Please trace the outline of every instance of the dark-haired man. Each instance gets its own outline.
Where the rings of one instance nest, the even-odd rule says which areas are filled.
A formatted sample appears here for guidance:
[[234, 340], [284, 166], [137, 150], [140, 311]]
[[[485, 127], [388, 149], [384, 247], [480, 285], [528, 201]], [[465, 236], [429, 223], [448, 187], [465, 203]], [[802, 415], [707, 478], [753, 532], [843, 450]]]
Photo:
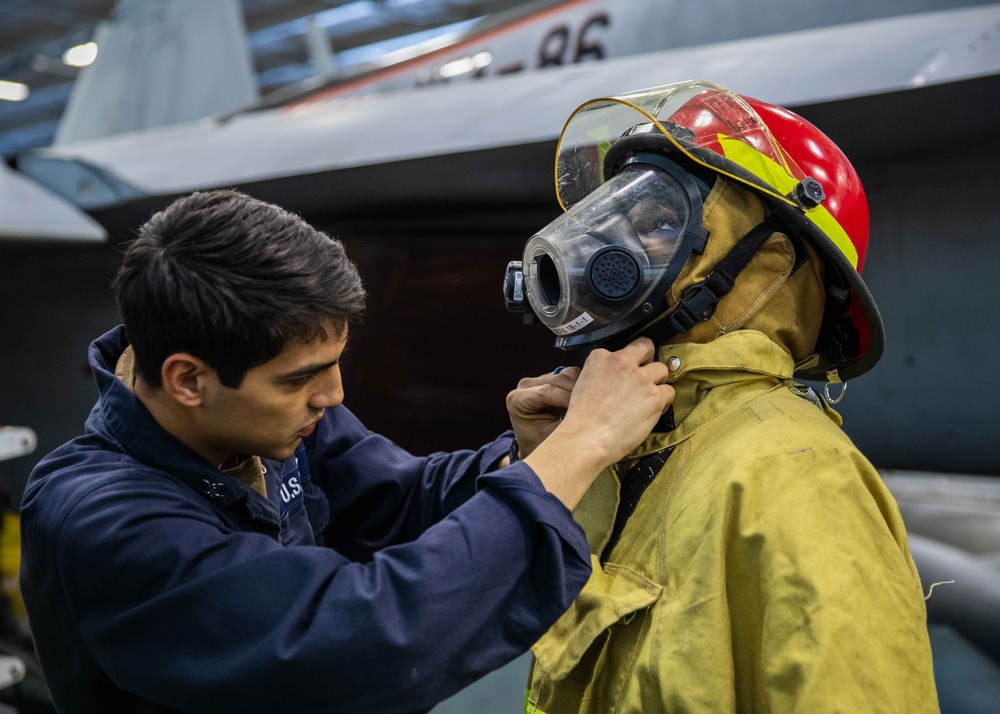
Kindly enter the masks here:
[[582, 368], [523, 381], [507, 400], [523, 460], [506, 468], [512, 438], [504, 436], [478, 450], [416, 458], [363, 427], [344, 406], [339, 361], [351, 328], [363, 311], [364, 290], [340, 244], [284, 210], [233, 191], [216, 191], [184, 197], [150, 219], [126, 253], [114, 286], [124, 324], [92, 343], [90, 359], [101, 393], [83, 434], [46, 457], [33, 472], [23, 499], [23, 589], [38, 653], [58, 709], [65, 712], [420, 712], [527, 649], [565, 609], [590, 574], [587, 544], [569, 511], [601, 470], [629, 452], [648, 432], [672, 397], [666, 367], [653, 361], [652, 342], [640, 340], [617, 352], [598, 351]]

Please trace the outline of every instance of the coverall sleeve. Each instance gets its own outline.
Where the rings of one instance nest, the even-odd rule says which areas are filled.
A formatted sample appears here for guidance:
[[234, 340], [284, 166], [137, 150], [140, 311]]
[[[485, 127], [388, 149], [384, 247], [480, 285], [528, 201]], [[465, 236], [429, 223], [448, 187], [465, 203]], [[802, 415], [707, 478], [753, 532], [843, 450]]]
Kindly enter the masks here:
[[745, 575], [730, 579], [728, 596], [736, 651], [759, 654], [737, 663], [736, 686], [744, 691], [740, 701], [754, 701], [758, 710], [774, 712], [896, 712], [903, 714], [938, 711], [922, 589], [908, 549], [904, 527], [896, 506], [874, 468], [851, 446], [832, 444], [748, 465], [761, 483], [743, 491], [729, 556], [731, 572]]
[[205, 713], [348, 712], [420, 712], [525, 651], [558, 617], [582, 587], [590, 571], [586, 540], [566, 508], [542, 488], [526, 464], [518, 464], [481, 478], [479, 492], [411, 543], [382, 549], [366, 564], [351, 562], [330, 548], [311, 546], [284, 547], [267, 535], [228, 529], [206, 499], [193, 498], [169, 479], [137, 468], [126, 475], [127, 487], [104, 485], [82, 496], [49, 539], [56, 565], [46, 577], [58, 577], [77, 628], [100, 668], [121, 688], [176, 711]]
[[509, 449], [513, 434], [508, 433], [477, 450], [434, 454], [424, 457], [414, 456], [384, 437], [370, 432], [344, 407], [330, 411], [306, 445], [312, 481], [325, 493], [330, 504], [330, 523], [325, 533], [325, 542], [342, 554], [360, 561], [368, 561], [374, 552], [386, 547], [411, 541], [475, 494], [479, 477], [492, 470]]

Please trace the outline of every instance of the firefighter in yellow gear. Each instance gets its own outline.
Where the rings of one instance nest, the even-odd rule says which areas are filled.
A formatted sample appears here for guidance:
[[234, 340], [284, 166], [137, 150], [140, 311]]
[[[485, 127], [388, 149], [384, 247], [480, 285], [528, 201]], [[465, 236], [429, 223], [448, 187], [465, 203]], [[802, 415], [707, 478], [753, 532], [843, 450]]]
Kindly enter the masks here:
[[826, 398], [796, 379], [838, 384], [872, 369], [882, 353], [883, 329], [874, 301], [860, 276], [868, 243], [868, 211], [863, 189], [850, 162], [820, 130], [790, 112], [706, 82], [688, 82], [586, 103], [569, 118], [557, 152], [557, 193], [567, 212], [528, 241], [521, 266], [528, 306], [564, 348], [607, 346], [641, 333], [651, 336], [671, 371], [676, 400], [644, 444], [600, 476], [574, 512], [591, 545], [593, 574], [575, 603], [536, 644], [525, 704], [528, 714], [690, 712], [938, 712], [923, 593], [897, 506], [873, 467], [840, 428], [841, 420]]

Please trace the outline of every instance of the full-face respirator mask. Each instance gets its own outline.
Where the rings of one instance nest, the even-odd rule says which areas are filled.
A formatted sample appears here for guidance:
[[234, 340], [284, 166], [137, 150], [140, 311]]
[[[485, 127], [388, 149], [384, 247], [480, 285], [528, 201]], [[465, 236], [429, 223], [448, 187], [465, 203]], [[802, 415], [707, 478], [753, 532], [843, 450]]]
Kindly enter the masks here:
[[623, 160], [613, 176], [532, 237], [525, 246], [522, 260], [509, 263], [503, 289], [508, 310], [532, 315], [556, 335], [556, 346], [566, 350], [612, 343], [635, 335], [666, 310], [665, 295], [692, 253], [703, 251], [708, 234], [703, 227], [703, 189], [694, 177], [664, 155], [642, 151]]

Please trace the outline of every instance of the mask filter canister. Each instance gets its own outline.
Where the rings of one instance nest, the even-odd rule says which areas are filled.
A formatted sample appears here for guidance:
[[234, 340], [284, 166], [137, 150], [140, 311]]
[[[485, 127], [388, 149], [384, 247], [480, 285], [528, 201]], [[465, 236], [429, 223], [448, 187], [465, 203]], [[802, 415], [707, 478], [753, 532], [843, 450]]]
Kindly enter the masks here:
[[610, 302], [616, 302], [630, 298], [643, 283], [643, 270], [639, 262], [625, 249], [615, 246], [608, 246], [595, 252], [588, 261], [585, 271], [585, 278], [588, 287], [594, 295]]

